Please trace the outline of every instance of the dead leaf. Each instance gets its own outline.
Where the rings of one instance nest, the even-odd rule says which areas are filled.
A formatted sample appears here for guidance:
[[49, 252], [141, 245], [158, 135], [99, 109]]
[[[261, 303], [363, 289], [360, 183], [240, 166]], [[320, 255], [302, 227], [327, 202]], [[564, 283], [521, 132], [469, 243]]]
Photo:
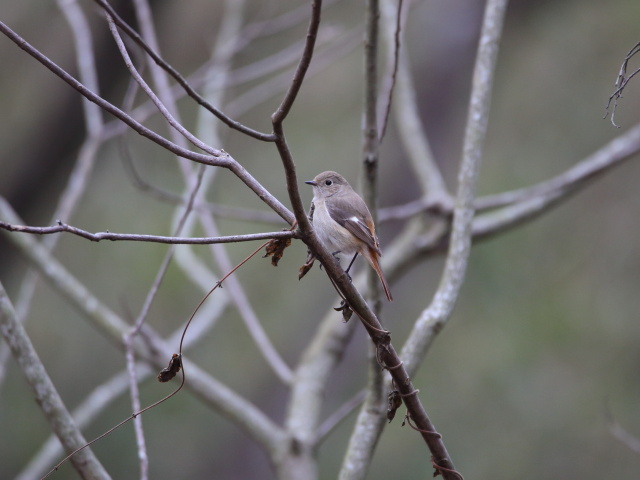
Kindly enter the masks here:
[[315, 261], [315, 255], [309, 251], [308, 250], [308, 255], [305, 264], [302, 265], [299, 270], [299, 280], [301, 280], [308, 272], [312, 267]]
[[264, 258], [272, 256], [271, 263], [273, 266], [277, 267], [278, 263], [283, 256], [284, 251], [287, 247], [291, 245], [291, 238], [284, 238], [282, 239], [274, 239], [267, 243], [265, 248], [266, 254], [262, 257]]
[[160, 371], [157, 377], [159, 382], [165, 383], [169, 381], [175, 377], [180, 370], [182, 366], [181, 355], [174, 353], [167, 367]]
[[392, 421], [395, 416], [397, 410], [402, 404], [402, 399], [400, 394], [398, 390], [392, 390], [388, 395], [388, 407], [386, 416], [390, 424], [391, 420]]
[[344, 323], [347, 323], [350, 319], [353, 313], [351, 307], [347, 304], [345, 300], [342, 300], [340, 306], [338, 307], [334, 307], [334, 310], [342, 312], [343, 319]]

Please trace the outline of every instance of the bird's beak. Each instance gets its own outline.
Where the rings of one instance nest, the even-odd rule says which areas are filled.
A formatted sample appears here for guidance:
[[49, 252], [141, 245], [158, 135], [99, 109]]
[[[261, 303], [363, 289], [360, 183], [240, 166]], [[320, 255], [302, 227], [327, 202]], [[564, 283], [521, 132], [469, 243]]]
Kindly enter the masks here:
[[314, 186], [317, 186], [317, 183], [316, 182], [312, 180], [313, 181], [305, 181], [304, 183]]

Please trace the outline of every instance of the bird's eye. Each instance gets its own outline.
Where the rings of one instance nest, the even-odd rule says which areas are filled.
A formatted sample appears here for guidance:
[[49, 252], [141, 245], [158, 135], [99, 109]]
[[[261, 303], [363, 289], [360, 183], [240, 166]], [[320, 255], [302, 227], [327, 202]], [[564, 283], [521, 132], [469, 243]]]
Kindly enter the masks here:
[[333, 182], [331, 180], [327, 179], [325, 182], [325, 185], [329, 186], [332, 185]]

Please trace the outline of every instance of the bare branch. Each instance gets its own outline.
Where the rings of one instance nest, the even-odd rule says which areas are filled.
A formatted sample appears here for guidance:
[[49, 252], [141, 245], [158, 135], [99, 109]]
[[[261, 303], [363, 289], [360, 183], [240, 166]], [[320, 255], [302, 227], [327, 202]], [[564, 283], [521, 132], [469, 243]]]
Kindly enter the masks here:
[[632, 451], [637, 454], [640, 454], [640, 438], [633, 435], [622, 427], [615, 419], [607, 405], [606, 407], [605, 414], [609, 431], [613, 437]]
[[401, 33], [403, 26], [403, 0], [398, 0], [396, 17], [395, 22], [395, 31], [393, 37], [393, 48], [388, 48], [388, 57], [389, 71], [385, 98], [385, 102], [382, 109], [382, 125], [380, 129], [379, 138], [381, 143], [387, 130], [395, 88], [400, 58], [401, 42]]
[[[134, 336], [133, 331], [123, 335], [123, 342], [125, 346], [125, 354], [131, 404], [131, 408], [133, 412], [140, 412], [142, 408], [138, 386], [138, 378], [133, 346]], [[140, 471], [140, 480], [147, 480], [149, 475], [149, 462], [142, 420], [142, 415], [136, 415], [133, 420]]]
[[[410, 70], [409, 56], [405, 47], [398, 51], [398, 67], [394, 101], [392, 106], [399, 136], [404, 146], [404, 150], [416, 175], [417, 180], [422, 190], [426, 205], [433, 205], [439, 208], [452, 209], [453, 203], [434, 157], [419, 114], [417, 97]], [[391, 29], [396, 11], [392, 1], [383, 1], [381, 11], [384, 18], [382, 26], [386, 34], [387, 44], [395, 43], [395, 35]], [[403, 9], [402, 23], [405, 24], [408, 9]], [[399, 34], [402, 38], [405, 28], [401, 28]]]
[[[56, 291], [65, 297], [120, 348], [122, 335], [129, 330], [129, 326], [117, 315], [92, 294], [37, 242], [30, 236], [11, 235], [7, 237], [15, 245]], [[212, 377], [196, 365], [184, 360], [189, 372], [189, 382], [184, 386], [199, 396], [208, 404], [216, 408], [235, 423], [245, 429], [269, 452], [273, 452], [277, 447], [282, 432], [273, 422], [256, 407], [225, 385]], [[152, 346], [151, 353], [137, 343], [136, 352], [143, 359], [152, 361], [154, 365], [164, 368], [166, 364], [166, 352], [172, 351], [172, 347], [158, 337], [150, 327], [146, 327], [144, 337]], [[16, 223], [20, 221], [9, 205], [0, 196], [0, 215]]]
[[565, 196], [587, 185], [593, 180], [613, 167], [632, 157], [640, 151], [640, 123], [623, 134], [617, 137], [566, 171], [550, 179], [529, 187], [478, 198], [476, 208], [481, 211], [536, 200], [546, 202]]
[[[77, 0], [58, 0], [58, 5], [70, 26], [73, 36], [79, 75], [80, 78], [89, 89], [95, 92], [99, 92], [99, 85], [93, 50], [93, 41], [91, 36], [90, 27], [82, 9], [78, 4]], [[102, 113], [99, 107], [83, 98], [83, 105], [87, 130], [90, 137], [98, 136], [104, 125], [102, 117]]]
[[[71, 413], [78, 427], [83, 430], [99, 417], [106, 407], [110, 405], [126, 392], [130, 376], [126, 370], [116, 374], [95, 388]], [[15, 480], [30, 480], [41, 477], [48, 471], [63, 451], [57, 438], [51, 435]], [[206, 312], [202, 312], [201, 321], [194, 320], [190, 327], [190, 334], [186, 339], [183, 346], [183, 351], [192, 347], [204, 338], [204, 334], [208, 331], [217, 318], [228, 302], [224, 297], [216, 302], [212, 302], [205, 305]], [[157, 373], [149, 362], [137, 366], [136, 375], [140, 382]], [[166, 343], [173, 346], [179, 342], [182, 335], [183, 326], [180, 326], [169, 338]]]
[[[22, 372], [33, 391], [35, 398], [47, 420], [67, 452], [73, 452], [87, 443], [81, 432], [77, 428], [74, 422], [40, 360], [29, 338], [17, 316], [2, 283], [0, 283], [0, 332], [10, 348], [15, 359], [20, 366]], [[111, 478], [89, 448], [83, 450], [71, 459], [72, 464], [82, 478], [103, 479]]]
[[364, 388], [345, 402], [328, 417], [323, 423], [318, 426], [316, 433], [317, 439], [315, 443], [318, 444], [322, 443], [334, 429], [340, 425], [354, 410], [364, 402], [367, 396], [367, 392]]
[[[375, 207], [378, 196], [377, 191], [379, 152], [379, 146], [387, 124], [387, 115], [383, 120], [383, 125], [380, 133], [378, 122], [378, 67], [379, 21], [380, 13], [378, 0], [369, 0], [366, 4], [365, 33], [365, 53], [363, 83], [365, 87], [364, 102], [363, 137], [363, 167], [364, 173], [363, 192], [365, 200], [372, 207], [372, 214], [377, 220], [377, 211]], [[369, 376], [365, 401], [360, 410], [345, 453], [339, 475], [340, 480], [352, 480], [365, 478], [372, 460], [375, 448], [384, 426], [384, 418], [382, 414], [383, 382], [384, 374], [377, 362], [377, 355], [374, 354], [369, 365]], [[372, 298], [379, 299], [376, 303], [376, 314], [381, 310], [380, 295], [380, 285], [373, 270], [368, 270], [366, 274], [368, 290]], [[388, 115], [392, 99], [393, 85], [388, 88], [386, 110], [383, 114]], [[374, 341], [373, 348], [378, 348]], [[395, 77], [395, 71], [391, 74]]]
[[[264, 80], [258, 85], [239, 95], [229, 102], [226, 106], [227, 110], [235, 115], [240, 115], [245, 113], [259, 104], [268, 100], [277, 93], [282, 91], [290, 80], [290, 73], [286, 71], [280, 74]], [[324, 70], [327, 66], [335, 63], [337, 59], [345, 57], [361, 44], [361, 40], [359, 34], [359, 29], [355, 28], [345, 35], [337, 38], [333, 37], [332, 47], [318, 53], [314, 54], [314, 62], [310, 65], [307, 76], [313, 75]], [[234, 80], [236, 76], [232, 73]]]
[[[286, 178], [287, 189], [292, 206], [296, 221], [305, 234], [313, 231], [300, 198], [294, 160], [285, 137], [283, 124], [296, 98], [312, 59], [320, 22], [322, 5], [322, 0], [312, 0], [311, 15], [307, 32], [305, 46], [291, 83], [278, 108], [271, 116], [274, 133], [277, 137], [275, 142], [283, 164]], [[321, 244], [316, 237], [317, 245]]]
[[285, 231], [216, 237], [181, 237], [161, 236], [137, 234], [125, 234], [109, 232], [105, 232], [91, 233], [73, 226], [68, 225], [61, 222], [54, 226], [46, 227], [35, 227], [11, 224], [0, 220], [0, 228], [8, 231], [44, 235], [66, 232], [97, 242], [102, 240], [119, 241], [130, 241], [172, 244], [201, 245], [223, 243], [234, 243], [248, 241], [262, 240], [274, 238], [296, 238], [297, 235], [295, 231]]
[[284, 120], [287, 116], [294, 102], [301, 87], [312, 58], [319, 27], [322, 2], [321, 0], [313, 0], [311, 10], [312, 12], [305, 43], [303, 51], [288, 89], [284, 96], [279, 106], [272, 116], [272, 122], [274, 125], [281, 125]]
[[370, 361], [369, 379], [363, 403], [361, 407], [346, 450], [339, 473], [339, 480], [348, 480], [365, 479], [371, 465], [377, 444], [386, 423], [384, 414], [383, 385], [384, 372], [380, 370], [379, 366], [374, 359], [372, 365]]
[[112, 7], [108, 4], [106, 0], [93, 0], [98, 4], [111, 16], [116, 24], [154, 60], [157, 64], [171, 75], [197, 103], [209, 111], [230, 127], [259, 140], [271, 142], [275, 140], [274, 135], [262, 133], [245, 126], [238, 122], [233, 120], [227, 116], [200, 96], [176, 70], [151, 49], [137, 33], [125, 22], [120, 18]]
[[[73, 170], [69, 175], [67, 184], [61, 195], [52, 219], [61, 218], [68, 219], [74, 211], [80, 199], [84, 193], [95, 162], [96, 154], [101, 144], [100, 134], [104, 126], [101, 110], [98, 106], [83, 98], [84, 120], [89, 137], [84, 142], [79, 151]], [[91, 90], [98, 92], [98, 82], [91, 36], [87, 20], [82, 10], [78, 5], [76, 0], [58, 0], [58, 5], [65, 17], [71, 29], [73, 35], [79, 75], [82, 80]], [[29, 271], [24, 277], [16, 303], [16, 310], [19, 320], [23, 323], [28, 315], [39, 276], [33, 271]], [[6, 362], [9, 357], [9, 351], [5, 343], [0, 348], [0, 386], [5, 378]], [[58, 236], [51, 236], [42, 244], [51, 250], [56, 247]]]
[[[362, 135], [362, 161], [363, 177], [362, 188], [363, 198], [371, 210], [373, 221], [377, 222], [378, 180], [379, 150], [380, 146], [378, 115], [378, 76], [379, 24], [380, 13], [378, 0], [367, 0], [366, 5], [364, 43], [364, 70], [363, 75], [364, 95]], [[372, 298], [379, 299], [381, 290], [380, 284], [374, 271], [370, 268], [367, 272], [367, 289]]]
[[640, 52], [640, 41], [629, 51], [624, 60], [619, 71], [615, 84], [616, 89], [613, 94], [609, 97], [606, 109], [605, 118], [609, 112], [609, 109], [613, 100], [613, 107], [611, 111], [611, 122], [614, 127], [620, 128], [615, 122], [615, 115], [618, 105], [618, 101], [622, 96], [623, 91], [629, 82], [636, 74], [640, 73], [640, 68], [636, 69], [633, 73], [627, 76], [627, 72], [628, 64], [631, 58]]
[[[479, 197], [474, 203], [475, 211], [481, 213], [474, 219], [473, 230], [474, 239], [483, 238], [516, 226], [550, 210], [551, 207], [568, 198], [590, 184], [594, 180], [640, 152], [640, 125], [636, 125], [624, 134], [616, 138], [566, 171], [552, 178], [525, 188]], [[440, 213], [446, 215], [450, 214], [447, 210], [440, 211], [425, 199], [419, 199], [402, 205], [380, 209], [380, 222], [392, 219], [405, 219], [424, 212]], [[423, 254], [436, 249], [440, 249], [448, 245], [440, 242], [436, 245], [429, 242], [421, 242]]]
[[431, 304], [420, 315], [402, 350], [402, 357], [406, 362], [408, 371], [413, 375], [423, 358], [431, 342], [447, 321], [457, 299], [465, 274], [470, 249], [474, 211], [476, 183], [483, 150], [489, 114], [491, 94], [499, 42], [508, 0], [489, 0], [486, 6], [474, 72], [470, 105], [465, 136], [462, 161], [459, 169], [458, 188], [449, 248], [444, 271], [437, 291]]
[[214, 166], [229, 167], [233, 161], [229, 155], [218, 150], [217, 155], [206, 155], [190, 151], [179, 146], [144, 126], [133, 118], [92, 91], [45, 56], [2, 22], [0, 22], [0, 31], [22, 49], [88, 99], [122, 121], [138, 133], [179, 156], [200, 163]]
[[201, 141], [190, 132], [173, 116], [143, 79], [134, 66], [130, 58], [113, 20], [112, 16], [107, 16], [109, 27], [118, 48], [124, 60], [126, 66], [129, 70], [132, 76], [140, 86], [142, 90], [146, 93], [171, 126], [175, 129], [194, 145], [213, 156], [219, 156], [221, 151], [213, 148]]
[[[238, 34], [242, 24], [245, 2], [237, 0], [225, 0], [225, 19], [219, 31], [209, 70], [206, 75], [207, 81], [205, 92], [207, 99], [213, 103], [221, 103], [229, 78], [232, 56], [236, 50], [235, 46], [241, 39]], [[230, 276], [225, 281], [225, 290], [239, 312], [248, 332], [267, 364], [283, 384], [290, 384], [294, 378], [291, 369], [284, 360], [271, 341], [256, 311], [253, 307], [249, 296], [236, 276]], [[198, 127], [201, 135], [211, 143], [219, 143], [219, 124], [201, 110], [198, 120]], [[235, 268], [226, 248], [221, 245], [215, 245], [210, 248], [213, 257], [222, 271], [229, 272]], [[215, 219], [199, 211], [199, 221], [207, 235], [218, 235], [218, 229]], [[203, 180], [204, 186], [203, 192], [213, 184], [217, 172], [209, 168]], [[204, 201], [204, 195], [200, 195], [200, 201]]]

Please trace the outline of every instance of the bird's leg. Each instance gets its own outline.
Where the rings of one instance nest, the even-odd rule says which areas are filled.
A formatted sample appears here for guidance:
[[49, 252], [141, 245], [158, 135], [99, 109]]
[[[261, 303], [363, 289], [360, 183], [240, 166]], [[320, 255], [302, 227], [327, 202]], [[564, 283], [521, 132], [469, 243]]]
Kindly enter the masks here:
[[345, 271], [351, 280], [351, 276], [349, 275], [349, 271], [355, 260], [358, 254], [358, 252], [356, 252], [348, 266], [346, 270]]

